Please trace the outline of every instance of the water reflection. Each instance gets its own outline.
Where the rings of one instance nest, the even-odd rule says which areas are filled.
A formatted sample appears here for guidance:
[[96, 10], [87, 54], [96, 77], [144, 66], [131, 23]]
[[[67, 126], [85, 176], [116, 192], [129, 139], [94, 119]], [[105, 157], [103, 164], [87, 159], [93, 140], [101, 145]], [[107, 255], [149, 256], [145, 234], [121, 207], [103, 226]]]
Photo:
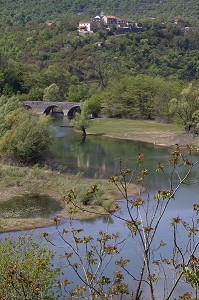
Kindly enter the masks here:
[[[139, 153], [143, 153], [145, 157], [144, 163], [144, 167], [149, 170], [150, 174], [147, 179], [147, 184], [149, 188], [160, 188], [169, 186], [169, 181], [170, 167], [166, 168], [164, 174], [155, 172], [159, 162], [164, 163], [169, 162], [171, 149], [167, 149], [163, 147], [158, 147], [152, 144], [147, 144], [142, 142], [138, 142], [123, 140], [112, 139], [101, 136], [94, 136], [88, 135], [85, 143], [81, 145], [81, 133], [76, 132], [73, 128], [63, 127], [56, 125], [54, 130], [59, 134], [55, 134], [55, 137], [52, 150], [55, 156], [57, 163], [57, 167], [64, 171], [68, 171], [74, 173], [83, 172], [85, 176], [92, 177], [107, 178], [110, 176], [119, 172], [120, 164], [120, 160], [122, 160], [123, 166], [134, 169], [136, 165], [136, 155]], [[198, 172], [195, 168], [192, 173], [192, 179], [195, 180], [198, 176]], [[60, 137], [60, 131], [60, 129], [62, 134]]]
[[53, 198], [50, 197], [46, 195], [32, 194], [27, 194], [23, 196], [17, 196], [13, 197], [9, 200], [8, 201], [0, 202], [0, 218], [30, 218], [45, 217], [43, 218], [53, 217], [56, 213], [62, 209], [62, 207], [59, 202], [58, 202]]
[[88, 219], [82, 220], [80, 221], [82, 225], [86, 224], [90, 224], [95, 225], [97, 220], [102, 222], [104, 224], [114, 224], [114, 220], [111, 216], [107, 215], [106, 215], [104, 216], [103, 216], [95, 218]]

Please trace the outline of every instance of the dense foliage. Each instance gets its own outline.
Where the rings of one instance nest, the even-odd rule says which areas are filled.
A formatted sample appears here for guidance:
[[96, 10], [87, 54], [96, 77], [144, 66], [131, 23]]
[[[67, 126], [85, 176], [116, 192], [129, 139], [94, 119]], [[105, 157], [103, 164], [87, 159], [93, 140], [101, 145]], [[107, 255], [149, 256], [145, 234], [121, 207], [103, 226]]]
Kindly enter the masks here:
[[30, 236], [20, 236], [15, 240], [9, 237], [1, 241], [0, 246], [1, 253], [0, 260], [0, 274], [1, 278], [0, 285], [0, 298], [13, 300], [16, 299], [38, 299], [56, 299], [52, 289], [58, 270], [53, 269], [53, 263], [54, 254], [45, 246], [40, 245], [41, 241], [37, 242]]
[[[116, 34], [111, 31], [101, 30], [92, 35], [80, 36], [76, 29], [78, 23], [76, 20], [73, 32], [66, 20], [60, 23], [54, 23], [50, 28], [45, 24], [28, 23], [25, 27], [17, 26], [3, 26], [0, 35], [1, 56], [0, 73], [0, 93], [6, 95], [11, 95], [17, 92], [28, 95], [27, 98], [33, 100], [42, 99], [42, 90], [54, 83], [58, 85], [60, 90], [64, 92], [65, 96], [75, 100], [83, 99], [93, 93], [98, 88], [105, 88], [113, 78], [119, 79], [125, 76], [134, 76], [141, 73], [153, 76], [159, 76], [178, 80], [189, 81], [198, 79], [198, 48], [199, 44], [198, 35], [199, 28], [194, 23], [189, 25], [195, 27], [187, 31], [184, 30], [186, 23], [182, 21], [177, 24], [173, 24], [171, 19], [164, 24], [160, 21], [143, 20], [143, 26], [147, 29], [142, 33], [128, 33], [121, 35]], [[96, 42], [103, 42], [102, 47], [96, 46]], [[73, 97], [75, 92], [78, 97]]]
[[106, 1], [102, 0], [98, 1], [82, 1], [78, 0], [74, 1], [66, 1], [62, 0], [58, 1], [54, 0], [49, 1], [45, 0], [40, 1], [32, 0], [28, 1], [20, 0], [14, 2], [10, 0], [4, 0], [1, 4], [0, 18], [1, 22], [6, 22], [9, 24], [24, 24], [32, 20], [39, 22], [43, 22], [49, 20], [57, 20], [64, 17], [69, 13], [80, 14], [85, 13], [91, 15], [95, 15], [103, 11], [107, 14], [114, 14], [134, 16], [138, 14], [153, 17], [159, 14], [177, 16], [175, 15], [180, 15], [188, 17], [198, 17], [199, 5], [196, 0], [192, 0], [188, 2], [184, 0], [171, 0], [167, 1], [149, 0], [148, 1], [142, 0], [134, 0], [116, 1], [110, 0]]
[[[0, 135], [1, 138], [0, 143], [0, 152], [2, 156], [19, 162], [31, 164], [39, 163], [44, 161], [49, 151], [51, 139], [51, 135], [50, 131], [48, 127], [50, 121], [48, 117], [44, 116], [37, 118], [34, 113], [21, 108], [16, 109], [14, 106], [14, 102], [15, 96], [7, 101], [1, 108], [0, 113], [0, 122], [1, 120]], [[0, 102], [2, 105], [6, 98], [4, 96], [0, 98]], [[7, 106], [9, 109], [6, 110]]]

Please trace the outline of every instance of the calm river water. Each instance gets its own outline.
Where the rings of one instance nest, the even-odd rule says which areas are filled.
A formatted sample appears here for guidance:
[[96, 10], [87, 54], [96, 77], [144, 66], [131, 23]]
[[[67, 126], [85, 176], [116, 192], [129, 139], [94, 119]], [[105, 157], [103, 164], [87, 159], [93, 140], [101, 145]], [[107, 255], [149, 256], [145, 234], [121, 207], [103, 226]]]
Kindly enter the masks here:
[[[136, 160], [135, 158], [138, 153], [144, 153], [145, 157], [145, 166], [150, 172], [150, 176], [148, 176], [147, 185], [151, 192], [159, 188], [167, 189], [169, 186], [169, 167], [166, 171], [164, 175], [157, 174], [156, 167], [159, 162], [166, 162], [169, 158], [170, 150], [139, 142], [125, 141], [116, 140], [99, 136], [88, 136], [84, 144], [81, 143], [81, 135], [68, 126], [68, 121], [63, 120], [62, 126], [59, 124], [53, 127], [55, 134], [53, 149], [56, 158], [54, 167], [75, 173], [83, 172], [85, 176], [106, 178], [119, 172], [119, 160], [122, 159], [124, 165], [132, 169], [135, 165]], [[199, 178], [199, 170], [196, 166], [189, 180], [189, 184], [183, 185], [176, 195], [175, 201], [171, 201], [170, 205], [157, 234], [156, 241], [157, 245], [163, 238], [167, 245], [163, 251], [163, 255], [172, 250], [168, 248], [171, 241], [171, 230], [170, 226], [172, 216], [178, 216], [190, 220], [192, 213], [192, 208], [194, 203], [198, 203], [198, 185], [191, 184]], [[75, 226], [84, 228], [86, 235], [97, 237], [99, 230], [114, 232], [119, 232], [123, 238], [127, 233], [127, 229], [121, 221], [114, 217], [105, 217], [87, 221], [75, 221]], [[136, 270], [139, 270], [141, 256], [139, 246], [129, 238], [122, 251], [125, 257], [136, 257], [130, 264], [130, 269], [136, 277]], [[63, 242], [60, 240], [54, 227], [50, 227], [45, 229], [38, 229], [34, 230], [34, 236], [40, 235], [44, 231], [50, 233], [55, 243], [60, 246], [64, 246]], [[176, 295], [181, 294], [188, 289], [185, 283], [179, 287], [180, 291], [176, 291]], [[121, 202], [122, 210], [118, 213], [123, 217], [127, 217], [127, 212], [122, 201]], [[161, 299], [162, 287], [158, 285], [157, 290], [158, 299]], [[64, 220], [60, 227], [68, 228], [69, 224], [68, 220]], [[70, 278], [76, 283], [78, 282], [70, 270], [68, 270]], [[116, 266], [113, 263], [108, 270], [111, 274]], [[65, 249], [60, 248], [55, 250], [59, 254], [63, 254]], [[126, 281], [133, 288], [130, 278], [126, 277]], [[11, 235], [15, 236], [20, 233], [15, 232]], [[2, 238], [10, 233], [0, 235]], [[142, 298], [147, 300], [147, 295]]]

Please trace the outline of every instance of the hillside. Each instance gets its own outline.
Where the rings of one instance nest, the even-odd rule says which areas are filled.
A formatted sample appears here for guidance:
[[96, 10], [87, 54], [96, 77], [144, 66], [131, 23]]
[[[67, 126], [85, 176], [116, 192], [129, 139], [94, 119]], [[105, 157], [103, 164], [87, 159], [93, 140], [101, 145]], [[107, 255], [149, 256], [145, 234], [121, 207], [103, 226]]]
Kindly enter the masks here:
[[39, 1], [37, 0], [18, 0], [14, 1], [10, 0], [0, 1], [0, 23], [6, 22], [11, 25], [14, 24], [24, 24], [32, 20], [39, 22], [43, 22], [49, 20], [58, 20], [64, 17], [68, 14], [86, 14], [90, 16], [98, 14], [102, 11], [106, 14], [115, 14], [119, 16], [146, 16], [153, 17], [161, 14], [174, 16], [193, 17], [197, 18], [199, 13], [199, 2], [195, 0], [185, 1], [187, 0], [125, 0], [121, 1], [115, 0], [102, 0], [96, 1], [92, 0], [88, 1], [82, 0], [50, 0], [52, 1], [44, 0]]

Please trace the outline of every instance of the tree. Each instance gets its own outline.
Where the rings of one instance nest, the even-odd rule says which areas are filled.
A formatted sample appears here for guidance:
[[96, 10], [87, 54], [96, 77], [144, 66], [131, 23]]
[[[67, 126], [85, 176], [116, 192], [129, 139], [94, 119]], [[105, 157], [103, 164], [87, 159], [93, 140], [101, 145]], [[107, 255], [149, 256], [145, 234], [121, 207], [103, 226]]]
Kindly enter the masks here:
[[85, 100], [85, 105], [87, 106], [88, 114], [92, 115], [93, 117], [97, 117], [101, 110], [101, 106], [102, 100], [100, 95], [97, 95], [95, 94], [93, 95], [89, 98]]
[[145, 119], [150, 119], [155, 117], [155, 92], [156, 94], [155, 85], [155, 80], [153, 77], [145, 75], [138, 75], [133, 77], [131, 76], [126, 76], [118, 82], [118, 80], [114, 80], [107, 88], [104, 93], [104, 105], [106, 110], [113, 116], [117, 116]]
[[75, 118], [71, 120], [71, 125], [73, 126], [77, 129], [82, 131], [82, 135], [83, 141], [85, 140], [86, 136], [86, 129], [91, 125], [91, 121], [87, 106], [85, 103], [82, 103], [80, 107], [81, 111], [80, 113], [76, 112], [75, 117]]
[[17, 109], [6, 116], [6, 123], [9, 128], [2, 137], [0, 141], [0, 148], [1, 154], [16, 161], [24, 163], [32, 164], [39, 163], [45, 160], [46, 157], [49, 152], [49, 149], [51, 141], [51, 135], [50, 131], [48, 127], [50, 120], [48, 116], [42, 116], [38, 118], [32, 112], [21, 109]]
[[0, 247], [1, 254], [0, 259], [0, 274], [1, 278], [0, 283], [0, 298], [13, 300], [18, 299], [24, 300], [29, 299], [37, 300], [42, 299], [55, 299], [55, 290], [53, 291], [52, 286], [55, 289], [55, 280], [58, 274], [58, 269], [53, 268], [53, 263], [54, 255], [53, 251], [50, 251], [46, 245], [41, 246], [42, 241], [36, 242], [32, 236], [18, 236], [18, 238], [14, 241], [11, 237], [1, 240]]
[[27, 97], [29, 101], [41, 101], [43, 100], [43, 96], [44, 90], [41, 88], [37, 87], [33, 87], [30, 91]]
[[70, 85], [68, 90], [67, 97], [70, 102], [78, 102], [83, 101], [87, 98], [89, 97], [89, 93], [88, 86], [86, 84], [82, 83], [80, 84], [74, 84]]
[[16, 109], [20, 106], [20, 97], [16, 96], [13, 96], [9, 98], [6, 96], [1, 96], [0, 99], [0, 137], [4, 135], [7, 130], [10, 129], [10, 124], [6, 122], [5, 117], [6, 119], [6, 115], [10, 113]]
[[88, 65], [86, 66], [88, 70], [88, 74], [89, 78], [97, 80], [102, 88], [104, 89], [107, 85], [109, 74], [109, 72], [111, 67], [109, 64], [109, 67], [107, 66], [108, 62], [108, 57], [103, 53], [99, 53], [96, 51], [89, 57], [88, 58]]
[[198, 134], [199, 132], [199, 110], [197, 110], [193, 113], [192, 117], [193, 119], [193, 123], [194, 133]]
[[174, 120], [183, 124], [186, 131], [189, 132], [194, 132], [196, 124], [195, 125], [196, 117], [196, 111], [198, 111], [199, 107], [199, 89], [191, 84], [189, 84], [188, 87], [183, 89], [180, 95], [180, 99], [172, 99], [170, 103], [170, 112], [173, 116]]
[[52, 84], [48, 87], [44, 89], [43, 101], [48, 101], [52, 102], [56, 101], [59, 102], [63, 101], [63, 97], [62, 93], [59, 88], [60, 87], [54, 83]]
[[154, 114], [156, 119], [159, 120], [163, 120], [169, 122], [171, 121], [170, 108], [170, 99], [177, 97], [179, 97], [180, 92], [182, 88], [180, 84], [177, 80], [174, 81], [170, 80], [166, 80], [162, 78], [158, 77], [155, 77], [154, 80], [155, 95], [154, 96]]

